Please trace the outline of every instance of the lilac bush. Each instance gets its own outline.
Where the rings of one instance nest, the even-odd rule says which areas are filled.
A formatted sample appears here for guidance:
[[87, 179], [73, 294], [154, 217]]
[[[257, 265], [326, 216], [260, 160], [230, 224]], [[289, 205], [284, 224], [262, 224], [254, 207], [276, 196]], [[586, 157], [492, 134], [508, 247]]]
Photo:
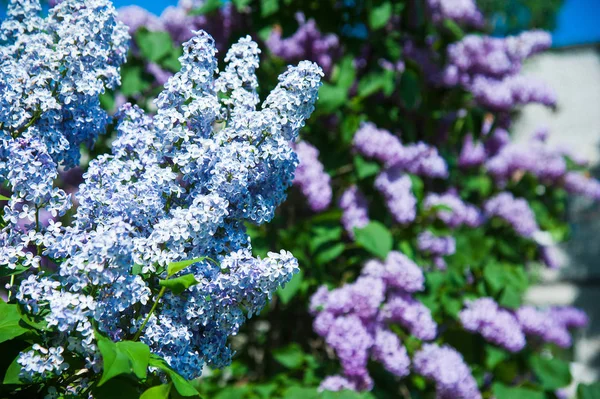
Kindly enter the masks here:
[[[79, 264], [78, 251], [94, 251], [100, 243], [114, 243], [115, 251], [101, 254], [90, 284], [108, 295], [92, 304], [99, 335], [117, 339], [137, 337], [184, 377], [194, 378], [203, 364], [213, 369], [195, 388], [206, 397], [336, 398], [411, 397], [512, 399], [517, 397], [552, 398], [572, 381], [568, 363], [575, 332], [589, 321], [584, 313], [570, 306], [531, 306], [525, 294], [543, 267], [560, 268], [557, 246], [569, 236], [566, 216], [569, 194], [600, 198], [600, 185], [577, 154], [550, 146], [542, 127], [526, 142], [512, 140], [513, 119], [526, 104], [557, 105], [551, 82], [541, 82], [522, 72], [528, 59], [551, 47], [550, 34], [538, 30], [519, 32], [507, 37], [489, 37], [487, 18], [472, 0], [283, 2], [253, 1], [182, 1], [155, 18], [142, 11], [121, 10], [133, 38], [120, 89], [102, 96], [104, 107], [115, 108], [110, 99], [137, 103], [120, 108], [112, 154], [99, 157], [88, 168], [73, 223], [64, 229], [53, 216], [48, 229], [71, 240], [52, 247], [60, 258], [69, 244], [78, 250], [60, 259], [59, 270]], [[234, 38], [250, 34], [263, 51], [248, 38], [235, 43], [224, 59], [225, 68], [212, 85], [207, 74], [195, 75], [179, 48], [201, 28], [215, 34], [216, 49], [227, 49]], [[260, 82], [275, 82], [283, 65], [305, 59], [319, 64], [325, 72], [314, 116], [303, 126], [317, 89], [316, 68], [304, 63], [286, 75], [303, 85], [290, 87], [290, 101], [277, 99]], [[59, 342], [41, 342], [24, 362], [40, 369], [64, 355]], [[37, 290], [51, 295], [62, 287], [34, 279], [15, 295], [32, 309], [44, 310], [30, 295]], [[194, 284], [179, 293], [168, 287], [156, 302], [157, 290], [191, 273]], [[74, 268], [68, 282], [73, 294], [86, 293]], [[186, 264], [185, 271], [169, 276], [169, 265]], [[122, 315], [135, 312], [143, 315], [124, 325]], [[124, 310], [114, 306], [116, 292], [123, 297]], [[110, 271], [116, 280], [110, 287], [102, 277]], [[69, 238], [83, 234], [95, 237], [84, 242]], [[136, 216], [120, 221], [111, 217], [130, 213]], [[137, 271], [125, 277], [124, 262]], [[268, 252], [281, 247], [291, 250], [277, 255]], [[255, 110], [260, 99], [267, 99], [261, 111]], [[211, 92], [196, 93], [199, 86], [211, 88]], [[213, 370], [231, 361], [232, 365], [223, 371]], [[298, 267], [302, 270], [280, 289]], [[138, 288], [122, 295], [123, 286]], [[288, 186], [296, 186], [283, 203]], [[259, 317], [245, 318], [265, 307]]]

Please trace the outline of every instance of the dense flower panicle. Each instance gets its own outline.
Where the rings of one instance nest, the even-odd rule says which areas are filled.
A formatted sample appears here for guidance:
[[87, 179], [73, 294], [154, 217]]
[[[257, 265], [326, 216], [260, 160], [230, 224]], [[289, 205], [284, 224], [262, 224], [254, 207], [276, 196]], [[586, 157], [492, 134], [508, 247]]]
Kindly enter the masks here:
[[478, 27], [482, 26], [485, 21], [474, 0], [428, 0], [427, 5], [432, 18], [435, 22], [440, 23], [445, 19], [449, 19], [462, 24]]
[[463, 146], [460, 153], [458, 163], [459, 166], [465, 168], [478, 166], [484, 163], [487, 157], [485, 149], [481, 142], [474, 142], [472, 134], [467, 134], [463, 142]]
[[[60, 331], [69, 331], [70, 348], [96, 370], [100, 365], [94, 348], [92, 322], [113, 340], [125, 339], [139, 328], [153, 296], [147, 280], [131, 273], [133, 265], [141, 265], [142, 272], [165, 278], [165, 266], [170, 262], [203, 257], [185, 270], [198, 282], [179, 295], [167, 292], [143, 329], [140, 339], [186, 378], [197, 378], [204, 363], [218, 368], [228, 364], [232, 356], [226, 338], [236, 333], [245, 319], [260, 311], [277, 288], [288, 281], [298, 269], [298, 262], [289, 252], [271, 253], [263, 259], [253, 257], [243, 222], [260, 224], [270, 220], [292, 182], [297, 158], [289, 144], [312, 111], [322, 75], [320, 68], [312, 63], [303, 63], [286, 71], [259, 111], [255, 108], [258, 101], [255, 70], [258, 65], [258, 48], [250, 39], [244, 37], [227, 53], [225, 70], [217, 77], [216, 51], [213, 39], [204, 32], [198, 32], [184, 47], [181, 71], [169, 79], [156, 101], [157, 115], [152, 119], [140, 109], [127, 104], [120, 110], [111, 155], [103, 155], [91, 162], [77, 196], [79, 203], [73, 225], [65, 228], [58, 223], [52, 224], [43, 239], [47, 254], [56, 259], [64, 259], [58, 270], [58, 287], [43, 277], [22, 285], [16, 297], [32, 310], [49, 302], [48, 324]], [[142, 315], [137, 319], [134, 306], [141, 307]], [[95, 298], [84, 295], [93, 288]]]
[[487, 153], [491, 156], [495, 155], [511, 142], [510, 133], [506, 129], [500, 128], [496, 128], [489, 134], [484, 144]]
[[420, 268], [400, 252], [391, 251], [384, 263], [373, 259], [366, 263], [360, 276], [355, 282], [330, 291], [324, 286], [320, 287], [311, 298], [309, 310], [315, 317], [313, 325], [315, 332], [323, 337], [328, 345], [335, 350], [344, 371], [344, 376], [335, 376], [323, 381], [320, 388], [326, 390], [339, 390], [344, 388], [356, 390], [372, 389], [372, 381], [366, 367], [369, 358], [379, 362], [391, 373], [399, 377], [408, 376], [410, 361], [406, 349], [396, 334], [388, 329], [387, 323], [398, 323], [407, 329], [413, 335], [424, 340], [433, 340], [437, 332], [437, 327], [428, 308], [412, 297], [411, 293], [424, 289], [424, 277]]
[[448, 227], [455, 228], [464, 225], [471, 227], [476, 227], [480, 225], [482, 221], [482, 217], [481, 213], [475, 206], [463, 202], [457, 194], [451, 191], [441, 194], [431, 193], [426, 196], [423, 204], [425, 210], [430, 210], [442, 206], [451, 209], [436, 209], [435, 216], [444, 222]]
[[515, 173], [520, 172], [529, 172], [540, 179], [555, 182], [563, 176], [566, 172], [566, 163], [562, 154], [557, 151], [552, 149], [538, 137], [535, 137], [526, 143], [511, 143], [503, 147], [497, 154], [486, 161], [485, 167], [494, 177], [499, 182], [505, 182], [512, 178]]
[[91, 146], [108, 121], [108, 115], [100, 108], [99, 96], [107, 88], [115, 88], [120, 81], [119, 67], [125, 59], [128, 39], [125, 27], [116, 20], [115, 10], [108, 1], [100, 0], [78, 1], [73, 0], [65, 1], [51, 9], [45, 19], [40, 16], [41, 7], [38, 1], [13, 0], [10, 4], [0, 30], [0, 181], [5, 182], [12, 193], [11, 199], [4, 209], [4, 218], [7, 224], [0, 233], [0, 263], [14, 269], [21, 258], [21, 266], [39, 266], [40, 257], [29, 252], [27, 246], [41, 244], [48, 223], [41, 223], [40, 215], [47, 211], [53, 218], [64, 215], [72, 206], [70, 195], [54, 185], [59, 166], [70, 168], [79, 164], [80, 145]]
[[395, 322], [400, 324], [408, 330], [414, 337], [427, 341], [435, 339], [437, 332], [437, 324], [433, 319], [430, 310], [422, 303], [406, 294], [397, 294], [390, 295], [381, 312], [382, 316], [385, 320]]
[[296, 32], [291, 36], [287, 38], [283, 38], [281, 28], [275, 27], [266, 41], [266, 45], [273, 54], [289, 62], [295, 62], [306, 59], [316, 62], [328, 74], [330, 73], [335, 59], [339, 53], [339, 42], [338, 37], [334, 34], [322, 34], [317, 27], [314, 19], [306, 20], [305, 16], [301, 13], [296, 13], [295, 17], [299, 26]]
[[26, 376], [40, 375], [49, 378], [63, 374], [68, 367], [68, 364], [64, 362], [64, 358], [62, 354], [64, 351], [64, 347], [52, 347], [46, 348], [42, 347], [38, 344], [34, 344], [31, 349], [18, 358], [18, 362], [23, 369], [23, 374]]
[[495, 217], [502, 219], [512, 226], [516, 233], [527, 238], [531, 238], [539, 229], [533, 212], [524, 198], [515, 198], [510, 192], [502, 192], [486, 201], [484, 208], [485, 215], [490, 218]]
[[448, 54], [451, 64], [457, 67], [462, 73], [477, 74], [496, 77], [502, 77], [515, 74], [521, 70], [523, 61], [534, 54], [542, 52], [551, 46], [551, 37], [549, 33], [542, 31], [526, 31], [517, 36], [511, 36], [504, 38], [474, 35], [467, 35], [461, 41], [451, 44], [448, 48]]
[[425, 344], [415, 355], [413, 359], [413, 364], [416, 372], [429, 379], [434, 381], [436, 385], [436, 399], [481, 399], [481, 394], [478, 389], [477, 384], [463, 358], [460, 353], [448, 345], [440, 346], [433, 344]]
[[375, 277], [383, 279], [389, 287], [396, 288], [411, 293], [424, 290], [424, 283], [425, 279], [421, 268], [405, 255], [397, 251], [391, 251], [388, 255], [385, 262], [381, 262], [376, 260], [371, 260], [364, 264], [362, 275]]
[[320, 384], [318, 390], [321, 391], [331, 391], [335, 392], [345, 390], [358, 390], [356, 383], [351, 378], [338, 375], [333, 375], [325, 378]]
[[388, 209], [396, 221], [401, 224], [410, 224], [416, 217], [416, 209], [417, 201], [412, 191], [412, 183], [410, 177], [397, 168], [383, 170], [377, 177], [375, 181], [375, 188], [381, 192], [385, 199]]
[[565, 190], [571, 193], [582, 195], [595, 200], [600, 200], [600, 181], [591, 177], [589, 177], [582, 173], [574, 172], [567, 172], [564, 177], [564, 181], [563, 182]]
[[351, 186], [341, 195], [339, 202], [339, 206], [342, 211], [341, 223], [349, 236], [354, 238], [354, 228], [364, 228], [370, 221], [368, 214], [368, 203], [366, 199], [356, 186]]
[[128, 27], [128, 31], [131, 36], [133, 36], [137, 30], [143, 27], [151, 31], [159, 31], [164, 29], [163, 24], [159, 17], [153, 14], [144, 8], [134, 5], [130, 5], [128, 6], [120, 7], [118, 10], [118, 17], [120, 21]]
[[572, 340], [569, 329], [583, 327], [588, 324], [588, 319], [585, 313], [578, 309], [569, 306], [561, 307], [553, 307], [545, 310], [537, 309], [532, 306], [523, 306], [517, 310], [516, 315], [518, 321], [523, 331], [528, 335], [535, 336], [546, 342], [550, 342], [562, 347], [566, 348], [571, 346]]
[[410, 360], [408, 356], [406, 348], [402, 344], [398, 336], [394, 333], [388, 330], [382, 328], [378, 328], [375, 334], [375, 338], [373, 346], [373, 356], [374, 360], [381, 362], [385, 369], [394, 375], [400, 377], [408, 376], [409, 372]]
[[370, 158], [373, 158], [383, 163], [386, 167], [419, 175], [431, 177], [446, 177], [448, 173], [446, 162], [438, 153], [436, 148], [421, 142], [415, 144], [403, 145], [398, 137], [386, 130], [377, 128], [373, 123], [367, 122], [362, 124], [353, 139], [353, 146], [356, 151]]
[[302, 192], [307, 199], [310, 207], [314, 212], [322, 211], [330, 205], [332, 198], [332, 191], [330, 182], [331, 178], [325, 171], [323, 166], [318, 158], [319, 152], [315, 147], [304, 141], [297, 143], [294, 147], [299, 159], [299, 164], [296, 171], [293, 183], [299, 186]]
[[460, 312], [459, 316], [462, 326], [468, 331], [480, 333], [486, 340], [502, 347], [512, 352], [519, 352], [525, 345], [525, 337], [515, 316], [508, 311], [500, 308], [496, 302], [490, 298], [481, 298], [471, 301], [467, 301], [464, 309]]
[[387, 165], [392, 163], [395, 158], [403, 151], [403, 147], [399, 138], [386, 130], [377, 128], [372, 122], [364, 122], [360, 127], [355, 134], [353, 138], [353, 145], [354, 149], [364, 156], [375, 159]]
[[442, 256], [455, 254], [456, 248], [456, 242], [453, 236], [436, 236], [428, 230], [419, 234], [417, 238], [417, 243], [419, 250], [434, 256]]
[[484, 106], [497, 111], [509, 111], [517, 105], [532, 103], [539, 103], [549, 106], [554, 106], [556, 102], [555, 94], [548, 86], [532, 78], [519, 75], [523, 61], [529, 57], [550, 47], [551, 43], [551, 37], [547, 32], [539, 31], [526, 31], [517, 36], [502, 38], [496, 38], [487, 36], [467, 35], [460, 41], [449, 46], [447, 52], [449, 61], [439, 79], [444, 86], [455, 86], [459, 85], [472, 92], [479, 103]]

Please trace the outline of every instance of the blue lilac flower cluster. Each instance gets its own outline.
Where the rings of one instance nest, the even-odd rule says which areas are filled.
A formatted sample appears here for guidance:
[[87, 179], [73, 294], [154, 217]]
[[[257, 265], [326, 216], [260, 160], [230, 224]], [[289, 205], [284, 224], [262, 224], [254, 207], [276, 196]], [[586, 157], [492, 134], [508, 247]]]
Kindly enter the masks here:
[[[297, 261], [289, 252], [271, 253], [264, 259], [253, 257], [244, 222], [259, 224], [269, 221], [291, 185], [298, 159], [289, 143], [296, 140], [298, 132], [312, 112], [323, 72], [307, 60], [281, 74], [278, 84], [258, 109], [257, 75], [259, 48], [249, 37], [240, 39], [227, 53], [225, 70], [218, 74], [215, 40], [200, 30], [184, 45], [180, 71], [166, 82], [164, 91], [154, 100], [158, 112], [153, 118], [128, 103], [118, 112], [112, 154], [103, 155], [92, 161], [77, 194], [78, 206], [70, 226], [51, 220], [43, 232], [35, 222], [24, 231], [11, 229], [21, 219], [36, 220], [40, 208], [62, 215], [69, 207], [67, 195], [52, 186], [59, 165], [72, 166], [78, 164], [79, 144], [91, 144], [108, 120], [99, 107], [98, 95], [119, 83], [119, 65], [124, 59], [128, 35], [109, 2], [67, 0], [52, 8], [47, 19], [39, 19], [40, 4], [22, 1], [11, 2], [8, 19], [2, 24], [3, 102], [2, 113], [3, 173], [14, 193], [4, 213], [10, 227], [2, 230], [2, 265], [36, 266], [41, 255], [58, 261], [57, 272], [32, 273], [18, 285], [15, 297], [30, 315], [43, 317], [48, 324], [47, 345], [34, 347], [18, 358], [24, 378], [35, 379], [70, 367], [62, 354], [66, 350], [84, 360], [86, 368], [98, 371], [102, 364], [95, 344], [94, 327], [113, 340], [128, 339], [134, 334], [187, 379], [200, 375], [204, 362], [217, 367], [228, 364], [232, 355], [226, 339], [237, 332], [244, 319], [260, 312], [275, 290], [299, 270]], [[195, 282], [181, 294], [163, 290], [155, 297], [157, 278], [168, 279], [167, 265], [189, 259], [198, 260], [174, 277], [189, 272]], [[38, 251], [33, 257], [23, 251], [32, 243]], [[18, 48], [26, 42], [28, 51], [23, 54]]]
[[48, 219], [64, 215], [71, 206], [71, 198], [66, 192], [54, 185], [60, 167], [71, 168], [79, 164], [80, 145], [91, 146], [108, 122], [108, 116], [100, 107], [99, 96], [108, 88], [115, 88], [120, 83], [119, 66], [125, 60], [128, 37], [122, 25], [116, 20], [114, 8], [105, 0], [81, 1], [66, 1], [51, 9], [45, 18], [41, 17], [42, 8], [38, 1], [12, 0], [8, 6], [7, 15], [0, 28], [0, 149], [0, 179], [13, 192], [2, 216], [7, 224], [0, 232], [0, 263], [14, 270], [17, 265], [38, 267], [41, 256], [26, 249], [31, 245], [41, 245]]
[[367, 363], [370, 358], [382, 364], [384, 368], [397, 377], [404, 377], [409, 374], [410, 360], [406, 349], [397, 334], [390, 330], [390, 325], [394, 324], [402, 326], [413, 336], [426, 341], [436, 339], [437, 327], [428, 308], [412, 296], [414, 293], [424, 289], [424, 275], [420, 268], [412, 261], [400, 252], [391, 251], [384, 263], [373, 259], [364, 265], [361, 275], [355, 282], [330, 291], [324, 285], [311, 297], [310, 310], [315, 316], [314, 329], [336, 353], [342, 365], [343, 375], [330, 376], [322, 382], [321, 389], [337, 391], [343, 389], [363, 390], [372, 388], [373, 383], [367, 369]]

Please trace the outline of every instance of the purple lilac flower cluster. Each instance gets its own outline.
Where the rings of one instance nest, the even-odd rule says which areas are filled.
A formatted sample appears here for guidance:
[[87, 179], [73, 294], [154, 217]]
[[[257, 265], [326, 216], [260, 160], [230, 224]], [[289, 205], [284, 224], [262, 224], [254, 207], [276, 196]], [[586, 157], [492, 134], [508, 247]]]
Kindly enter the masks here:
[[478, 389], [477, 384], [471, 373], [470, 367], [466, 364], [461, 354], [451, 347], [447, 345], [439, 346], [435, 344], [425, 344], [415, 355], [413, 361], [414, 368], [416, 372], [435, 382], [436, 386], [436, 399], [481, 399], [481, 394]]
[[376, 159], [384, 164], [385, 168], [377, 177], [375, 181], [375, 188], [382, 193], [386, 201], [387, 206], [396, 221], [401, 224], [411, 223], [416, 218], [416, 205], [417, 201], [412, 191], [412, 182], [408, 173], [430, 177], [445, 177], [448, 173], [447, 166], [444, 160], [433, 147], [421, 142], [404, 146], [397, 137], [388, 131], [377, 128], [373, 123], [364, 123], [356, 133], [353, 140], [353, 147], [359, 153], [367, 157]]
[[487, 200], [484, 205], [484, 213], [488, 218], [497, 217], [505, 221], [512, 226], [516, 233], [524, 237], [529, 238], [533, 237], [535, 233], [540, 231], [534, 214], [526, 200], [522, 198], [515, 198], [510, 192], [502, 192]]
[[334, 62], [340, 53], [339, 42], [338, 37], [334, 34], [325, 34], [321, 33], [313, 19], [306, 20], [305, 16], [301, 13], [297, 13], [295, 16], [299, 26], [295, 33], [291, 37], [283, 38], [281, 28], [275, 27], [266, 41], [266, 45], [272, 53], [288, 62], [294, 62], [305, 59], [314, 61], [323, 68], [326, 74], [330, 73]]
[[518, 321], [524, 333], [530, 336], [536, 337], [545, 342], [553, 343], [561, 347], [567, 348], [573, 343], [569, 329], [580, 328], [588, 325], [588, 319], [586, 314], [580, 310], [569, 306], [553, 307], [543, 310], [530, 306], [524, 306], [517, 310], [516, 315]]
[[[242, 38], [226, 53], [224, 70], [219, 74], [214, 39], [200, 30], [184, 45], [180, 71], [168, 80], [155, 102], [157, 114], [151, 118], [136, 106], [124, 105], [118, 115], [112, 152], [92, 161], [76, 196], [79, 204], [70, 227], [50, 220], [45, 232], [32, 225], [26, 244], [35, 244], [44, 255], [60, 260], [57, 272], [30, 274], [14, 292], [18, 301], [31, 314], [45, 318], [48, 328], [45, 345], [23, 352], [19, 359], [25, 378], [38, 378], [70, 366], [61, 353], [67, 350], [84, 361], [86, 368], [97, 371], [103, 366], [93, 337], [95, 328], [114, 340], [128, 339], [133, 333], [187, 379], [198, 377], [205, 362], [217, 368], [228, 364], [232, 355], [226, 339], [237, 331], [246, 318], [260, 311], [277, 288], [288, 281], [298, 269], [298, 262], [289, 252], [271, 253], [264, 259], [253, 257], [244, 222], [259, 224], [269, 221], [291, 185], [298, 159], [290, 145], [313, 110], [323, 72], [308, 60], [286, 70], [259, 110], [256, 74], [259, 50], [250, 37]], [[7, 106], [1, 139], [16, 153], [4, 154], [18, 159], [2, 158], [2, 167], [15, 194], [5, 212], [10, 226], [2, 231], [1, 263], [11, 267], [36, 264], [11, 241], [12, 228], [21, 218], [37, 219], [40, 208], [61, 214], [63, 209], [31, 195], [42, 188], [53, 195], [60, 192], [52, 187], [58, 161], [68, 166], [77, 162], [79, 144], [91, 142], [107, 119], [99, 109], [97, 95], [118, 83], [119, 63], [125, 59], [126, 28], [117, 21], [112, 5], [102, 0], [67, 0], [52, 8], [46, 20], [39, 18], [40, 5], [17, 0], [12, 1], [8, 19], [2, 24], [2, 81], [15, 83], [1, 88], [16, 93], [2, 97]], [[168, 267], [172, 262], [195, 259], [184, 271], [194, 277], [194, 284], [180, 294], [164, 289], [153, 299], [152, 282], [171, 277]], [[39, 71], [39, 60], [13, 55], [23, 42], [31, 42], [31, 51], [48, 58], [48, 71]], [[62, 108], [81, 107], [81, 117], [61, 121]], [[98, 41], [74, 46], [75, 37]], [[22, 71], [30, 75], [48, 78], [18, 78]], [[52, 361], [52, 370], [39, 364]], [[136, 264], [141, 268], [139, 273], [132, 272]]]
[[473, 0], [428, 0], [427, 5], [431, 16], [434, 22], [439, 23], [443, 22], [445, 19], [449, 19], [461, 24], [470, 25], [476, 27], [481, 27], [484, 23], [484, 17]]
[[450, 190], [443, 194], [429, 193], [424, 200], [424, 208], [427, 212], [435, 209], [435, 217], [444, 222], [449, 228], [456, 228], [462, 225], [470, 227], [478, 227], [483, 221], [481, 213], [479, 209], [473, 205], [466, 203], [454, 192]]
[[348, 235], [353, 238], [355, 228], [364, 228], [370, 221], [368, 214], [368, 201], [355, 185], [346, 189], [340, 198], [339, 202], [339, 206], [343, 213], [342, 212], [341, 222]]
[[526, 31], [517, 36], [502, 38], [495, 38], [486, 36], [468, 35], [459, 42], [453, 44], [448, 47], [448, 63], [443, 72], [441, 80], [445, 86], [454, 86], [459, 85], [473, 93], [477, 101], [482, 105], [498, 111], [509, 111], [517, 105], [537, 102], [549, 106], [556, 105], [555, 93], [544, 84], [530, 77], [520, 75], [522, 64], [525, 59], [550, 47], [552, 39], [548, 33], [541, 31]]
[[486, 340], [502, 347], [512, 352], [519, 352], [525, 345], [526, 341], [517, 319], [513, 314], [506, 310], [499, 308], [498, 304], [491, 298], [478, 298], [480, 299], [466, 302], [466, 307], [459, 313], [459, 318], [463, 327], [468, 331], [480, 333]]
[[433, 261], [438, 269], [446, 269], [446, 264], [443, 256], [451, 255], [455, 253], [456, 249], [456, 243], [454, 237], [450, 236], [437, 236], [428, 230], [419, 234], [417, 238], [417, 246], [420, 251], [429, 256], [433, 256]]
[[433, 340], [437, 333], [437, 324], [433, 321], [430, 310], [413, 297], [413, 293], [424, 290], [424, 277], [420, 268], [406, 256], [399, 252], [391, 251], [384, 263], [373, 259], [366, 263], [360, 276], [355, 282], [330, 291], [323, 285], [311, 298], [310, 311], [316, 315], [313, 326], [316, 331], [337, 354], [343, 370], [343, 375], [329, 377], [323, 381], [320, 388], [324, 390], [338, 390], [342, 389], [367, 390], [372, 389], [372, 380], [366, 367], [369, 358], [382, 364], [385, 369], [397, 377], [406, 377], [409, 373], [410, 361], [406, 349], [398, 336], [389, 329], [389, 324], [399, 324], [408, 330], [410, 334], [423, 340]]
[[541, 131], [536, 134], [526, 143], [511, 143], [504, 146], [494, 155], [485, 162], [485, 167], [494, 178], [498, 184], [503, 185], [509, 180], [525, 172], [532, 174], [545, 183], [563, 187], [569, 192], [586, 196], [596, 200], [600, 199], [600, 182], [579, 172], [573, 171], [568, 171], [564, 151], [552, 148], [545, 142], [546, 135], [545, 131]]
[[388, 168], [394, 168], [401, 172], [411, 173], [417, 175], [435, 178], [440, 178], [447, 177], [448, 173], [447, 165], [445, 161], [438, 153], [436, 148], [425, 143], [421, 142], [414, 144], [403, 145], [398, 137], [386, 130], [377, 128], [374, 124], [368, 122], [362, 124], [360, 128], [355, 134], [353, 141], [353, 147], [359, 153], [367, 157], [376, 159], [384, 164]]
[[318, 159], [319, 151], [313, 146], [305, 141], [302, 141], [293, 146], [299, 159], [299, 164], [296, 170], [293, 183], [299, 186], [302, 192], [307, 199], [309, 205], [312, 210], [317, 212], [322, 211], [330, 205], [332, 198], [332, 191], [330, 182], [331, 178], [325, 171], [323, 166]]

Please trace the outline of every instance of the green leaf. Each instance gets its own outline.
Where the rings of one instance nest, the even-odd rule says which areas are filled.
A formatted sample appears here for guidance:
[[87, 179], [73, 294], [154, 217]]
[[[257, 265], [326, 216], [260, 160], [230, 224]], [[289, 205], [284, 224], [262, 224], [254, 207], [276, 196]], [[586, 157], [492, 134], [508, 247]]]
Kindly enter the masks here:
[[157, 386], [152, 387], [143, 392], [139, 399], [168, 399], [172, 387], [172, 383], [164, 384]]
[[21, 317], [17, 305], [2, 303], [0, 305], [0, 343], [10, 340], [27, 332], [28, 330], [20, 325]]
[[316, 253], [323, 245], [331, 242], [338, 241], [342, 236], [342, 227], [318, 226], [312, 229], [310, 235], [309, 248], [312, 253]]
[[[10, 364], [7, 369], [3, 380], [3, 384], [8, 384], [21, 385], [25, 383], [19, 379], [21, 369], [21, 365], [17, 361], [19, 357], [18, 355]], [[22, 352], [27, 352], [30, 348], [25, 348]]]
[[543, 388], [547, 390], [555, 390], [559, 388], [567, 386], [571, 383], [571, 375], [568, 363], [556, 358], [546, 358], [535, 355], [530, 358], [530, 364], [533, 371], [540, 381]]
[[111, 91], [106, 91], [99, 96], [100, 103], [103, 109], [110, 111], [114, 109], [116, 104], [115, 101], [114, 93]]
[[492, 370], [499, 364], [509, 357], [506, 351], [495, 347], [490, 345], [486, 345], [485, 351], [486, 353], [485, 364], [488, 369]]
[[13, 275], [17, 275], [22, 273], [28, 270], [30, 270], [30, 267], [26, 267], [17, 265], [14, 269], [10, 269], [7, 267], [0, 267], [0, 277], [4, 277]]
[[281, 399], [319, 399], [319, 393], [316, 388], [311, 388], [299, 387], [291, 387], [286, 390], [283, 395]]
[[299, 272], [295, 274], [289, 282], [283, 287], [278, 289], [277, 293], [283, 304], [287, 304], [295, 295], [298, 291], [300, 287], [303, 280], [303, 273], [301, 269]]
[[265, 384], [254, 385], [253, 390], [259, 395], [261, 399], [269, 399], [273, 397], [273, 393], [277, 390], [277, 384], [273, 383], [267, 383]]
[[127, 66], [122, 68], [121, 79], [121, 85], [120, 89], [121, 93], [125, 96], [130, 96], [141, 93], [145, 90], [150, 87], [150, 83], [143, 78], [143, 72], [141, 66]]
[[381, 91], [388, 97], [395, 89], [395, 72], [384, 70], [377, 73], [371, 73], [366, 75], [359, 81], [358, 88], [358, 97], [364, 98]]
[[329, 391], [323, 391], [319, 397], [319, 399], [362, 399], [373, 398], [373, 395], [369, 392], [359, 392], [348, 390], [344, 390], [335, 392]]
[[232, 2], [236, 8], [237, 11], [241, 11], [245, 9], [251, 2], [251, 0], [232, 0]]
[[526, 388], [516, 387], [509, 387], [499, 383], [495, 383], [492, 388], [492, 390], [496, 398], [497, 399], [546, 399], [545, 393]]
[[181, 293], [191, 286], [199, 283], [195, 278], [193, 274], [185, 274], [185, 275], [170, 279], [164, 280], [159, 280], [159, 285], [166, 288], [170, 289], [173, 293], [177, 294]]
[[382, 28], [386, 25], [392, 14], [392, 5], [390, 1], [388, 1], [377, 7], [373, 7], [369, 14], [369, 24], [372, 29], [375, 30]]
[[2, 201], [6, 201], [10, 200], [10, 198], [3, 195], [0, 195], [0, 200]]
[[296, 369], [302, 366], [304, 362], [304, 353], [298, 344], [291, 344], [286, 347], [273, 351], [273, 356], [275, 360], [284, 366], [291, 369]]
[[138, 387], [140, 385], [125, 377], [121, 376], [112, 379], [103, 385], [94, 387], [92, 390], [92, 397], [95, 399], [127, 399], [136, 398], [140, 395]]
[[239, 386], [227, 387], [221, 390], [217, 395], [212, 398], [214, 399], [237, 399], [244, 398], [246, 394], [250, 389], [247, 385], [245, 386]]
[[423, 199], [424, 195], [424, 183], [422, 179], [418, 176], [412, 174], [408, 174], [411, 180], [411, 188], [414, 194], [417, 199]]
[[324, 83], [319, 90], [319, 95], [317, 107], [324, 113], [330, 113], [334, 111], [346, 103], [347, 99], [347, 89], [343, 87], [331, 85], [331, 84]]
[[164, 371], [168, 375], [180, 396], [191, 397], [200, 395], [196, 389], [195, 389], [191, 383], [181, 376], [168, 365], [165, 360], [156, 355], [152, 354], [150, 358], [149, 365], [160, 369]]
[[342, 59], [338, 66], [336, 70], [335, 77], [334, 81], [338, 87], [344, 88], [346, 91], [350, 89], [354, 83], [356, 75], [356, 69], [354, 65], [354, 61], [352, 57], [348, 56]]
[[381, 167], [377, 162], [367, 161], [362, 156], [356, 155], [353, 160], [354, 160], [354, 164], [357, 177], [361, 180], [371, 176], [376, 175], [380, 171]]
[[147, 58], [150, 62], [158, 63], [162, 59], [174, 51], [174, 47], [173, 42], [169, 33], [164, 31], [150, 31], [144, 28], [141, 28], [135, 34], [135, 41], [138, 46], [143, 57]]
[[172, 262], [167, 265], [167, 273], [169, 277], [172, 276], [182, 270], [195, 263], [203, 261], [207, 259], [207, 257], [199, 257], [193, 259], [175, 262]]
[[521, 306], [522, 302], [523, 292], [516, 287], [508, 285], [503, 290], [498, 302], [501, 306], [513, 309], [516, 309]]
[[464, 33], [460, 26], [455, 22], [453, 20], [447, 19], [443, 22], [444, 27], [448, 29], [454, 36], [457, 41], [463, 38], [464, 37]]
[[190, 15], [202, 15], [211, 13], [215, 11], [220, 8], [222, 4], [221, 0], [206, 0], [201, 6], [189, 12]]
[[275, 13], [279, 10], [279, 1], [277, 0], [260, 0], [261, 6], [261, 15], [262, 17], [266, 17], [270, 16]]
[[340, 242], [330, 246], [324, 249], [319, 250], [317, 254], [314, 259], [315, 264], [322, 265], [327, 263], [335, 259], [341, 255], [345, 249], [345, 244]]
[[600, 381], [592, 384], [586, 385], [588, 384], [579, 384], [577, 390], [577, 399], [596, 399], [600, 398]]
[[366, 227], [359, 229], [355, 229], [355, 241], [365, 249], [375, 255], [383, 259], [385, 259], [392, 248], [393, 244], [393, 239], [389, 230], [382, 224], [376, 221], [372, 221]]
[[103, 360], [103, 371], [101, 379], [99, 381], [98, 386], [102, 386], [106, 382], [115, 377], [124, 374], [129, 374], [133, 373], [138, 379], [142, 380], [146, 378], [150, 355], [150, 348], [145, 344], [140, 342], [128, 341], [121, 341], [116, 343], [96, 331], [97, 344]]
[[418, 75], [413, 71], [409, 69], [405, 71], [402, 75], [400, 82], [399, 90], [400, 96], [404, 105], [408, 109], [415, 109], [419, 104], [421, 100], [421, 92]]
[[182, 47], [176, 47], [171, 51], [170, 51], [168, 55], [160, 60], [159, 65], [163, 67], [172, 72], [178, 72], [181, 68], [181, 64], [179, 60], [183, 53]]

